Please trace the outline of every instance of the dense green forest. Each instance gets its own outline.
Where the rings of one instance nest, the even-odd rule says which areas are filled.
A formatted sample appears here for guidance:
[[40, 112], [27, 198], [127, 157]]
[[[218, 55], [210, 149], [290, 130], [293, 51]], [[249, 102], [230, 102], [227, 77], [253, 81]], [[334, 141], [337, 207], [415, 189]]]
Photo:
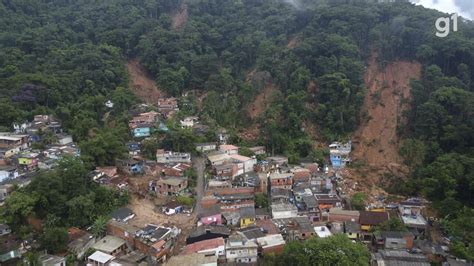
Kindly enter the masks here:
[[[412, 170], [410, 181], [391, 189], [398, 193], [416, 194], [420, 191], [434, 203], [443, 218], [444, 229], [453, 237], [453, 249], [457, 255], [474, 259], [474, 200], [474, 27], [473, 22], [460, 21], [459, 30], [444, 38], [435, 37], [434, 21], [444, 14], [407, 3], [375, 4], [364, 1], [306, 1], [297, 9], [283, 1], [245, 0], [187, 0], [188, 19], [180, 28], [173, 28], [172, 18], [184, 1], [118, 0], [93, 1], [43, 0], [5, 0], [0, 2], [0, 127], [9, 129], [13, 122], [30, 118], [35, 114], [48, 112], [56, 114], [79, 143], [87, 166], [108, 164], [125, 152], [122, 145], [128, 138], [127, 126], [128, 110], [137, 101], [129, 90], [125, 62], [131, 58], [137, 58], [153, 76], [160, 87], [170, 95], [179, 96], [185, 91], [196, 90], [206, 92], [201, 115], [209, 123], [238, 132], [253, 123], [259, 124], [260, 134], [257, 142], [266, 145], [272, 152], [287, 154], [294, 163], [301, 157], [311, 156], [321, 159], [321, 152], [313, 149], [313, 141], [304, 129], [303, 123], [316, 124], [322, 138], [328, 141], [349, 137], [365, 116], [360, 111], [365, 92], [363, 78], [366, 62], [372, 52], [378, 53], [378, 61], [382, 66], [396, 59], [417, 60], [423, 64], [423, 79], [412, 84], [412, 109], [407, 113], [408, 125], [398, 131], [406, 140], [400, 150]], [[268, 81], [278, 87], [271, 105], [254, 121], [247, 116], [246, 108]], [[252, 70], [263, 78], [258, 82], [246, 82]], [[117, 106], [110, 112], [103, 104], [110, 98]], [[182, 137], [168, 139], [166, 146], [175, 147]], [[55, 215], [70, 217], [64, 211], [54, 210]], [[287, 44], [293, 40], [297, 43], [293, 48]], [[309, 89], [311, 81], [317, 89]]]

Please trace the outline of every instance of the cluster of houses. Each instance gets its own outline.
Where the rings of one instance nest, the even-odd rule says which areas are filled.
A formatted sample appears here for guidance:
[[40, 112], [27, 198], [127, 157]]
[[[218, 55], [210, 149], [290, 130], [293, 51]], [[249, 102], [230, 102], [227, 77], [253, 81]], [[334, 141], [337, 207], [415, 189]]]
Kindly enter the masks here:
[[[206, 153], [209, 173], [204, 196], [196, 206], [198, 220], [196, 227], [186, 240], [187, 245], [178, 257], [171, 258], [169, 262], [174, 264], [199, 261], [201, 265], [227, 263], [256, 263], [263, 254], [282, 252], [286, 242], [295, 240], [303, 241], [311, 237], [325, 238], [337, 234], [344, 234], [354, 242], [366, 243], [372, 249], [372, 265], [388, 265], [415, 262], [419, 265], [430, 265], [425, 255], [415, 251], [421, 244], [428, 223], [423, 216], [424, 203], [416, 199], [411, 199], [395, 204], [390, 204], [383, 208], [360, 211], [346, 209], [346, 199], [337, 194], [338, 180], [334, 171], [323, 170], [317, 163], [305, 163], [295, 166], [289, 166], [286, 157], [268, 157], [263, 161], [257, 161], [255, 156], [247, 157], [239, 154], [239, 147], [227, 144], [202, 143], [195, 146], [198, 151]], [[343, 167], [349, 162], [350, 143], [330, 147], [336, 149], [340, 160], [335, 169]], [[399, 231], [380, 231], [378, 226], [389, 221], [389, 219], [398, 219], [406, 226], [407, 230]], [[251, 151], [265, 153], [264, 147], [253, 147]], [[266, 206], [259, 206], [262, 196], [267, 202]]]
[[[65, 134], [62, 129], [60, 122], [51, 115], [36, 115], [32, 121], [14, 125], [14, 132], [0, 132], [0, 202], [3, 202], [9, 194], [14, 184], [22, 186], [29, 182], [29, 176], [36, 171], [40, 169], [49, 170], [55, 165], [58, 160], [66, 155], [75, 156], [80, 156], [80, 150], [73, 141], [72, 136]], [[33, 145], [36, 143], [45, 143], [47, 138], [48, 145]]]

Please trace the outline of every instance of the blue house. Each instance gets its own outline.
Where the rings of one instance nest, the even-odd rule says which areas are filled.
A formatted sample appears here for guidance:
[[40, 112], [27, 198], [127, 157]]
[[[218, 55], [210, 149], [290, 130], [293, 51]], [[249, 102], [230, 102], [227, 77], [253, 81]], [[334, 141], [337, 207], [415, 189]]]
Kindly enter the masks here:
[[140, 152], [140, 143], [136, 142], [130, 142], [126, 144], [128, 150], [130, 155], [138, 155]]
[[345, 167], [345, 165], [351, 162], [351, 159], [349, 155], [351, 151], [352, 145], [351, 141], [349, 141], [348, 143], [342, 144], [338, 142], [333, 142], [330, 146], [329, 144], [330, 152], [330, 157], [331, 163], [334, 168], [341, 168]]
[[120, 168], [123, 171], [132, 174], [140, 174], [144, 172], [143, 165], [144, 167], [144, 162], [140, 160], [133, 158], [129, 159], [121, 160], [117, 160], [117, 164]]
[[140, 124], [133, 128], [132, 132], [133, 136], [138, 138], [143, 137], [149, 137], [151, 134], [151, 129], [153, 127], [149, 124]]

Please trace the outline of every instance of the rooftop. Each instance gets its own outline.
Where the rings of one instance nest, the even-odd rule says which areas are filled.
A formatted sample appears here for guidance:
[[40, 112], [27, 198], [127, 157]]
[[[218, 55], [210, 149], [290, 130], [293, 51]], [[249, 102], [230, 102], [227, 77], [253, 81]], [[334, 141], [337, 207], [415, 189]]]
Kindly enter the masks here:
[[423, 227], [427, 225], [427, 221], [426, 220], [423, 216], [419, 215], [402, 215], [401, 217], [403, 221], [404, 224], [407, 225]]
[[253, 207], [242, 207], [239, 209], [240, 217], [243, 218], [255, 218], [255, 208]]
[[178, 256], [172, 256], [169, 260], [164, 263], [165, 266], [173, 266], [194, 265], [217, 265], [217, 257], [215, 256], [206, 256], [206, 254], [198, 253], [190, 253], [192, 254], [188, 254], [184, 255], [182, 254]]
[[242, 162], [245, 162], [252, 159], [249, 157], [244, 156], [237, 154], [233, 154], [235, 155], [230, 155], [230, 159], [231, 158], [235, 160]]
[[288, 203], [279, 203], [277, 204], [272, 204], [271, 206], [272, 212], [279, 211], [289, 211], [293, 210], [296, 211], [297, 209], [295, 205]]
[[332, 234], [329, 229], [325, 226], [318, 226], [314, 227], [314, 230], [318, 236], [318, 237], [322, 238], [326, 238], [327, 237], [332, 236]]
[[94, 244], [93, 247], [94, 249], [107, 253], [112, 253], [113, 251], [126, 244], [126, 242], [122, 239], [114, 236], [108, 235], [103, 238]]
[[361, 225], [377, 225], [386, 221], [389, 219], [389, 214], [386, 212], [365, 211], [360, 211], [360, 215], [359, 220]]
[[123, 207], [125, 208], [120, 208], [111, 213], [111, 217], [114, 219], [119, 220], [124, 220], [128, 217], [134, 215], [134, 214], [131, 209], [127, 208]]
[[187, 180], [187, 178], [175, 177], [164, 177], [166, 178], [162, 178], [156, 182], [159, 183], [173, 186], [177, 186], [181, 184], [185, 181]]
[[220, 145], [219, 148], [219, 150], [225, 151], [232, 150], [238, 150], [239, 148], [239, 147], [232, 145]]
[[293, 177], [293, 173], [274, 173], [270, 174], [270, 179], [291, 179]]
[[271, 235], [268, 235], [263, 237], [257, 238], [257, 241], [258, 245], [264, 247], [262, 248], [267, 248], [275, 246], [283, 245], [285, 244], [285, 240], [284, 240], [282, 235], [280, 234], [275, 234]]
[[220, 246], [224, 246], [225, 244], [224, 238], [220, 237], [218, 238], [210, 239], [196, 242], [191, 244], [187, 245], [185, 249], [184, 254], [196, 253], [200, 251], [212, 249], [216, 248]]
[[97, 251], [92, 254], [92, 255], [87, 258], [90, 260], [92, 260], [101, 263], [105, 264], [106, 263], [115, 258], [112, 256], [108, 254], [104, 253], [100, 251]]
[[266, 236], [265, 235], [265, 234], [261, 228], [255, 226], [251, 226], [243, 229], [240, 229], [239, 232], [240, 234], [246, 237], [246, 239], [251, 240]]

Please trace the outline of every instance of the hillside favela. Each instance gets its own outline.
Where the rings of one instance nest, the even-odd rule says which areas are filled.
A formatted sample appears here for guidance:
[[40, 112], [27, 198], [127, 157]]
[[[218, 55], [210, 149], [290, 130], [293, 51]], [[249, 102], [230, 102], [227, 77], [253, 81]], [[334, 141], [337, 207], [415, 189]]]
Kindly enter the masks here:
[[474, 0], [45, 0], [0, 0], [0, 266], [214, 266], [221, 265], [278, 266], [474, 266]]

